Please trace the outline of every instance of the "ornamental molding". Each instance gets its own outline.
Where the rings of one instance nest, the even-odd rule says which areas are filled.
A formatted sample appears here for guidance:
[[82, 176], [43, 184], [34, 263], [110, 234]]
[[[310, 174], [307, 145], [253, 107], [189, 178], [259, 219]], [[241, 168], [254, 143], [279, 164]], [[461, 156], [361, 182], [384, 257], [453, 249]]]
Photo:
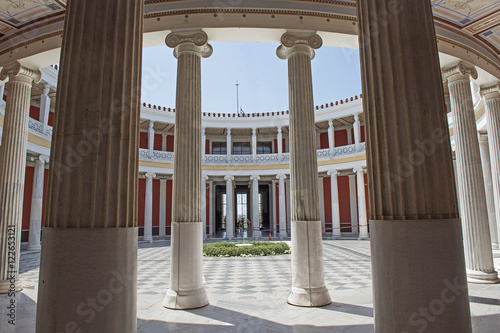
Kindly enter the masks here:
[[455, 75], [468, 76], [475, 80], [478, 78], [478, 73], [475, 67], [475, 66], [468, 64], [464, 62], [459, 62], [459, 63], [451, 67], [446, 68], [442, 70], [443, 79], [448, 80], [450, 83], [450, 78]]
[[4, 81], [8, 79], [12, 80], [13, 79], [19, 77], [26, 77], [30, 79], [35, 83], [40, 83], [42, 74], [40, 70], [32, 69], [27, 67], [16, 61], [16, 62], [9, 64], [3, 68], [0, 74], [0, 81]]
[[321, 37], [314, 32], [287, 32], [281, 36], [281, 44], [278, 48], [276, 52], [277, 55], [280, 59], [285, 60], [291, 55], [295, 53], [305, 53], [309, 55], [312, 60], [315, 55], [314, 49], [319, 49], [323, 44]]

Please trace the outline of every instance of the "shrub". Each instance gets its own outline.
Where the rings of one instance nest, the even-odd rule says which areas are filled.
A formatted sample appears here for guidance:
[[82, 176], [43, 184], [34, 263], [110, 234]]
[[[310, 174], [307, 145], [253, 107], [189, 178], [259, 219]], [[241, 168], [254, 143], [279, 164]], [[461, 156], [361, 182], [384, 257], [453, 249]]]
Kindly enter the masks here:
[[[237, 243], [227, 242], [219, 242], [215, 243], [203, 244], [203, 255], [210, 257], [239, 257], [260, 256], [279, 255], [292, 253], [291, 252], [290, 248], [286, 242], [241, 242]], [[252, 246], [247, 246], [237, 247], [236, 244], [252, 244]]]

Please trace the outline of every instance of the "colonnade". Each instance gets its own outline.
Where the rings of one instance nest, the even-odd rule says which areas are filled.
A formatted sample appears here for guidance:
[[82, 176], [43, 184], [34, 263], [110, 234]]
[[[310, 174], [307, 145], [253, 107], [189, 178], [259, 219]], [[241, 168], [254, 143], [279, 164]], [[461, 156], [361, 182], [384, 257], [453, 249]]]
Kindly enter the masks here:
[[[373, 25], [370, 12], [391, 12], [393, 0], [358, 0], [358, 8], [364, 100], [368, 130], [367, 151], [375, 320], [375, 332], [411, 331], [411, 317], [422, 305], [442, 295], [442, 289], [453, 285], [461, 292], [431, 324], [433, 331], [472, 331], [466, 278], [481, 282], [497, 282], [498, 278], [491, 266], [491, 243], [486, 202], [473, 109], [471, 105], [469, 78], [475, 76], [475, 68], [464, 64], [445, 69], [443, 76], [448, 82], [455, 131], [461, 222], [456, 196], [443, 90], [431, 7], [428, 2], [408, 2], [387, 25]], [[61, 57], [60, 87], [65, 93], [57, 96], [56, 110], [59, 114], [52, 142], [47, 219], [42, 247], [37, 317], [37, 332], [55, 332], [71, 330], [136, 332], [137, 250], [136, 200], [138, 165], [139, 90], [142, 37], [143, 1], [121, 0], [107, 3], [109, 10], [102, 11], [101, 0], [74, 0], [68, 3]], [[202, 214], [200, 59], [211, 54], [206, 34], [200, 31], [170, 33], [165, 42], [174, 49], [179, 62], [178, 74], [171, 282], [163, 306], [180, 309], [208, 305], [201, 272]], [[330, 295], [324, 283], [317, 183], [317, 166], [310, 62], [322, 42], [318, 34], [297, 32], [283, 34], [277, 56], [288, 61], [290, 94], [292, 238], [292, 287], [288, 302], [295, 305], [317, 306], [331, 303]], [[17, 259], [19, 255], [19, 233], [24, 177], [30, 87], [41, 78], [38, 71], [17, 64], [2, 71], [2, 79], [9, 77], [9, 90], [0, 157], [1, 256], [5, 260], [8, 242], [15, 241]], [[483, 91], [486, 102], [494, 201], [499, 200], [500, 96], [496, 88], [486, 87]], [[83, 300], [101, 290], [109, 290], [114, 299], [90, 323], [76, 322], [74, 314]], [[0, 268], [0, 292], [21, 287], [18, 279], [11, 283], [12, 268], [3, 259]], [[83, 132], [97, 130], [101, 140], [87, 153], [82, 152]], [[77, 163], [68, 163], [64, 156], [66, 147], [81, 152]], [[364, 182], [363, 169], [356, 168], [359, 196]], [[403, 160], [410, 163], [412, 172], [402, 172]], [[415, 55], [413, 43], [428, 53]], [[229, 189], [233, 186], [234, 175], [225, 177]], [[368, 234], [360, 220], [360, 236]], [[14, 277], [18, 277], [18, 264], [16, 260]], [[114, 69], [117, 63], [128, 71]], [[71, 194], [78, 188], [77, 201]]]

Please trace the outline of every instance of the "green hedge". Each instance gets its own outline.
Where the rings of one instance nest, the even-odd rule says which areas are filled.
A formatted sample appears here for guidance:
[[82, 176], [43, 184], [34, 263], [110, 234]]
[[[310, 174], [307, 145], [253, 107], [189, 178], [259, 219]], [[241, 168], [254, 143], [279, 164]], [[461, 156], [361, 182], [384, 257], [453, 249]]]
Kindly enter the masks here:
[[[287, 243], [281, 242], [242, 242], [238, 243], [226, 242], [219, 242], [215, 243], [203, 244], [203, 252], [204, 256], [213, 257], [237, 257], [260, 256], [279, 255], [291, 253], [290, 248]], [[247, 246], [237, 247], [236, 244], [253, 244], [253, 246]]]

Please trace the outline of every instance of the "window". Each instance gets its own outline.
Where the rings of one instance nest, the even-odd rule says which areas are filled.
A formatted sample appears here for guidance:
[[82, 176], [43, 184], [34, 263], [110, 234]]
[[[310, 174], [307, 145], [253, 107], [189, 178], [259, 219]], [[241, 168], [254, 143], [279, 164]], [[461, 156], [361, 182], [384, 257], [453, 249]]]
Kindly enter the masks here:
[[272, 152], [272, 142], [258, 142], [257, 145], [257, 154], [271, 154]]
[[233, 155], [251, 155], [252, 153], [251, 154], [250, 142], [234, 142], [233, 145]]
[[227, 153], [227, 147], [226, 142], [212, 142], [212, 154], [219, 155], [226, 155]]

